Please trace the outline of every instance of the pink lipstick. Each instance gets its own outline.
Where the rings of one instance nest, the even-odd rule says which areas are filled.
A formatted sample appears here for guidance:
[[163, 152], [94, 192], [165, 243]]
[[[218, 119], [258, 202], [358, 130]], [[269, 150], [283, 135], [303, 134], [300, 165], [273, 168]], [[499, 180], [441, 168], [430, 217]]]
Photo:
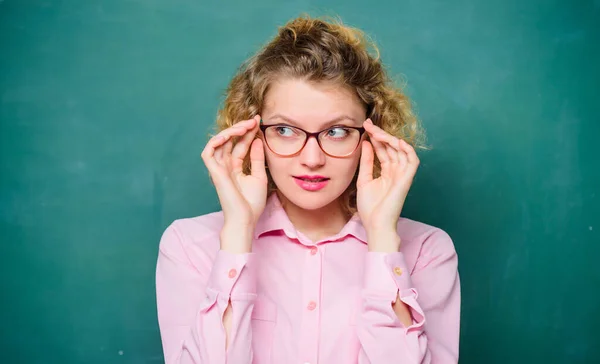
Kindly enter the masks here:
[[323, 176], [317, 175], [304, 175], [300, 176], [293, 176], [295, 181], [299, 186], [305, 190], [310, 191], [317, 191], [322, 189], [328, 184], [329, 178]]

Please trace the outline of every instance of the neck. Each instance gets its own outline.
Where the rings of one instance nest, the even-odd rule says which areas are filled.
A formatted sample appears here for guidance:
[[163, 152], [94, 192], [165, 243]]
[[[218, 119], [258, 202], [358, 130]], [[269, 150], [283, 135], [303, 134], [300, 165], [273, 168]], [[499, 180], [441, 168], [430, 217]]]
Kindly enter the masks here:
[[341, 206], [337, 200], [319, 209], [313, 210], [306, 210], [301, 208], [290, 202], [287, 198], [277, 191], [277, 194], [288, 217], [295, 228], [313, 241], [316, 241], [329, 236], [337, 234], [344, 226], [348, 220], [344, 215]]

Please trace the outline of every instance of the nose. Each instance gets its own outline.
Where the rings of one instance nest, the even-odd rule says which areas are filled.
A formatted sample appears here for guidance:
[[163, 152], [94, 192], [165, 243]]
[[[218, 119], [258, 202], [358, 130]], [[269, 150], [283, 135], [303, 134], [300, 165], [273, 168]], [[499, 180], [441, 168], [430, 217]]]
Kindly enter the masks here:
[[326, 158], [325, 154], [320, 147], [315, 137], [311, 137], [307, 140], [306, 144], [300, 154], [300, 159], [301, 163], [309, 168], [313, 169], [324, 165]]

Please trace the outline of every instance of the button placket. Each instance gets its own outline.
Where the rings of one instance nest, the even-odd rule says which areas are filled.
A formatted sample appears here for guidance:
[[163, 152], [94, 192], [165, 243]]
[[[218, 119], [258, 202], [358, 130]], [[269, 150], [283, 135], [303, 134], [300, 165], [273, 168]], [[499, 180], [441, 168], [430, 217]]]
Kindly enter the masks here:
[[320, 311], [319, 307], [320, 301], [322, 262], [322, 250], [317, 246], [314, 245], [309, 247], [305, 256], [302, 293], [303, 308], [301, 313], [302, 318], [299, 347], [303, 356], [302, 359], [306, 362], [316, 362], [318, 357], [318, 347], [319, 335], [314, 334], [319, 332]]

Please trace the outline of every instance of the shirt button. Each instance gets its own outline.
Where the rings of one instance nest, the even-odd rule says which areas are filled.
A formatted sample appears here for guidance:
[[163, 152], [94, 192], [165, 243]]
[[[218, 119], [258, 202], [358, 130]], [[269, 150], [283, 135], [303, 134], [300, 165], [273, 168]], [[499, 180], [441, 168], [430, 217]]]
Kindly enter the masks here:
[[393, 270], [395, 274], [399, 276], [402, 275], [402, 269], [399, 267], [395, 267]]
[[311, 311], [315, 309], [316, 307], [316, 303], [313, 301], [312, 301], [307, 305], [307, 309]]
[[318, 251], [317, 247], [314, 246], [310, 248], [310, 254], [312, 255], [316, 255]]
[[228, 273], [229, 278], [234, 278], [237, 274], [237, 273], [236, 269], [231, 269]]

